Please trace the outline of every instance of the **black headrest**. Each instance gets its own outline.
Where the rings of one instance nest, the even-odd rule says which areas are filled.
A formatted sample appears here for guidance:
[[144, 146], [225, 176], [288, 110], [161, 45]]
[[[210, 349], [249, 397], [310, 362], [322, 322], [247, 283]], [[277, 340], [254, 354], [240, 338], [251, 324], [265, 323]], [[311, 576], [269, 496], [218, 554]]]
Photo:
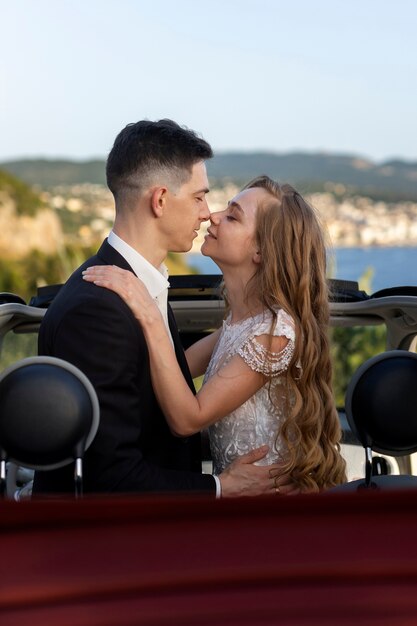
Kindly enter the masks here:
[[417, 354], [401, 350], [393, 350], [378, 355], [365, 362], [356, 372], [352, 378], [347, 389], [345, 406], [347, 419], [352, 430], [364, 447], [370, 447], [377, 452], [394, 456], [399, 456], [417, 452]]
[[0, 448], [3, 456], [24, 466], [48, 469], [65, 465], [75, 458], [82, 455], [96, 433], [98, 425], [98, 403], [96, 394], [90, 382], [76, 367], [64, 361], [50, 357], [32, 357], [18, 362], [0, 374]]

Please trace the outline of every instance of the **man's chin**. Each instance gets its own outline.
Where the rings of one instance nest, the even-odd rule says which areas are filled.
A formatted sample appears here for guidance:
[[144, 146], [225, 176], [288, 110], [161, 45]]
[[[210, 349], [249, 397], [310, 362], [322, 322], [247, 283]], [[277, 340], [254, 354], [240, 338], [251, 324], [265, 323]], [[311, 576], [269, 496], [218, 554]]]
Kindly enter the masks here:
[[174, 248], [174, 246], [169, 249], [169, 252], [174, 253], [189, 253], [192, 248], [193, 243], [190, 243], [186, 245], [176, 246]]

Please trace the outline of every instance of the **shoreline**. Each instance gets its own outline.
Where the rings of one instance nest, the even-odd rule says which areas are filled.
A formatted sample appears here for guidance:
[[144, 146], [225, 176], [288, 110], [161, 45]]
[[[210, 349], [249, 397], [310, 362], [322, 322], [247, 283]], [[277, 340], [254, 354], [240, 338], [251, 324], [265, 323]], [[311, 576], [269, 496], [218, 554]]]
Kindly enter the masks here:
[[[345, 243], [340, 241], [327, 246], [327, 250], [330, 252], [335, 249], [354, 250], [366, 250], [383, 249], [387, 250], [391, 249], [406, 248], [410, 249], [417, 248], [417, 242], [408, 242], [410, 241], [394, 243], [391, 242], [385, 244], [379, 243], [374, 243], [365, 245], [357, 243], [353, 244], [349, 243]], [[193, 243], [191, 250], [184, 254], [201, 254], [200, 250], [203, 242], [199, 234], [199, 236]]]
[[[388, 287], [405, 286], [417, 286], [417, 245], [399, 246], [342, 246], [336, 245], [328, 250], [328, 268], [332, 278], [344, 280], [352, 280], [358, 282], [367, 293], [372, 293]], [[186, 256], [187, 263], [201, 273], [214, 274], [220, 273], [219, 269], [210, 258], [202, 255], [199, 249], [195, 251], [190, 251]]]

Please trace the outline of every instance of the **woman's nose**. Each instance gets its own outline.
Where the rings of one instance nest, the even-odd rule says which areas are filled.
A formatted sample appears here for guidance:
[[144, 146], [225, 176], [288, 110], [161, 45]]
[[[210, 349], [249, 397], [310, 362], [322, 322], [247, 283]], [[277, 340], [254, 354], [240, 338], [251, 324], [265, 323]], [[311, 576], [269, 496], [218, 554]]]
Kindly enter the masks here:
[[218, 224], [220, 220], [222, 212], [223, 211], [218, 211], [216, 212], [212, 212], [210, 215], [210, 220], [212, 224]]

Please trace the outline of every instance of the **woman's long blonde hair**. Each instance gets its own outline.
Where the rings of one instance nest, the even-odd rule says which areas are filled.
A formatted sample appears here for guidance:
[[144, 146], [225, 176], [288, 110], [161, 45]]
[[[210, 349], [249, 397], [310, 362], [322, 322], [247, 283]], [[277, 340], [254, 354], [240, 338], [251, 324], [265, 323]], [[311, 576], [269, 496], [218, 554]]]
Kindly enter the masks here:
[[332, 391], [332, 369], [328, 337], [329, 319], [328, 288], [326, 280], [326, 248], [322, 228], [314, 210], [293, 187], [287, 184], [281, 186], [267, 176], [260, 176], [248, 183], [243, 189], [262, 188], [268, 192], [269, 198], [259, 204], [256, 219], [256, 238], [261, 254], [261, 262], [248, 288], [274, 315], [277, 308], [281, 308], [291, 315], [295, 323], [295, 351], [287, 372], [287, 382], [292, 400], [289, 404], [288, 415], [281, 427], [279, 436], [283, 438], [288, 449], [285, 470], [290, 473], [294, 482], [303, 490], [318, 490], [331, 487], [346, 481], [345, 463], [340, 454], [341, 430]]

